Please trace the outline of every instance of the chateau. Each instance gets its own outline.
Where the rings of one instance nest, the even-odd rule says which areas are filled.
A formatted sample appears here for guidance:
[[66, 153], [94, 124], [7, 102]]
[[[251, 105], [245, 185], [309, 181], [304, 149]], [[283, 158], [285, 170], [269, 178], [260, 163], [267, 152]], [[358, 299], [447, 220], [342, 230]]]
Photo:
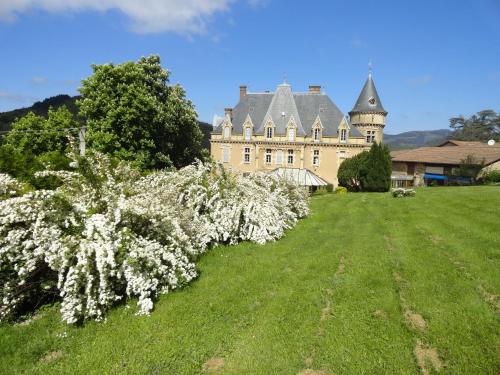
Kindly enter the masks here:
[[337, 171], [343, 160], [369, 149], [372, 142], [383, 142], [383, 131], [387, 114], [382, 105], [370, 73], [358, 98], [348, 117], [344, 115], [328, 96], [321, 90], [321, 86], [309, 86], [309, 92], [294, 92], [288, 83], [279, 84], [275, 92], [249, 93], [246, 86], [240, 86], [240, 100], [234, 108], [226, 108], [224, 118], [216, 124], [211, 136], [211, 154], [214, 159], [223, 163], [228, 168], [240, 174], [258, 170], [271, 171], [285, 168], [317, 177], [327, 183], [337, 186]]

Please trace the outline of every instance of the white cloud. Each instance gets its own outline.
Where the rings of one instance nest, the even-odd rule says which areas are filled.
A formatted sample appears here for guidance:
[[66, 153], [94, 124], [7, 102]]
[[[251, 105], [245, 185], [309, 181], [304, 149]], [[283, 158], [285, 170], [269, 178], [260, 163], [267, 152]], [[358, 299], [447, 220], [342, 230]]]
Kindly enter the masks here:
[[357, 37], [356, 37], [352, 39], [351, 38], [350, 44], [352, 48], [363, 48], [367, 47], [367, 43], [364, 41]]
[[248, 0], [248, 4], [253, 8], [259, 8], [266, 7], [268, 4], [270, 0]]
[[132, 30], [139, 33], [174, 32], [185, 34], [201, 33], [205, 31], [207, 23], [215, 13], [227, 11], [232, 0], [0, 0], [0, 20], [13, 21], [21, 14], [33, 9], [56, 13], [63, 12], [75, 12], [89, 10], [104, 12], [112, 10], [118, 10], [127, 16], [131, 21]]
[[409, 86], [418, 87], [424, 86], [432, 82], [432, 77], [430, 74], [427, 74], [420, 76], [409, 79], [408, 82], [411, 85]]
[[32, 83], [38, 85], [42, 85], [47, 83], [49, 78], [45, 77], [37, 76], [39, 77], [33, 77], [31, 80]]

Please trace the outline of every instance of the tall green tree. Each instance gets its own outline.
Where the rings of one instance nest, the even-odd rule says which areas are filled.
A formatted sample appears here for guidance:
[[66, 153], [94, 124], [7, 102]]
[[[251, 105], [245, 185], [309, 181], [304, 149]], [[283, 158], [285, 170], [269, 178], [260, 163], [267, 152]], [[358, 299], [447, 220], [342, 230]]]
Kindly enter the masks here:
[[451, 138], [456, 140], [471, 141], [480, 141], [485, 142], [491, 139], [498, 141], [500, 141], [500, 114], [492, 110], [483, 110], [468, 118], [462, 116], [450, 118], [450, 127], [453, 131]]
[[87, 140], [90, 147], [122, 159], [131, 161], [140, 168], [148, 169], [174, 166], [181, 167], [202, 156], [202, 135], [197, 122], [197, 116], [193, 104], [186, 98], [184, 89], [179, 85], [169, 85], [169, 72], [161, 67], [159, 56], [154, 55], [147, 57], [143, 57], [136, 62], [128, 62], [121, 64], [92, 65], [93, 74], [82, 82], [81, 99], [77, 101], [81, 116], [87, 121]]
[[380, 192], [384, 192], [389, 191], [391, 184], [392, 163], [389, 149], [387, 146], [374, 142], [361, 167], [360, 174], [360, 178], [361, 186], [363, 191]]

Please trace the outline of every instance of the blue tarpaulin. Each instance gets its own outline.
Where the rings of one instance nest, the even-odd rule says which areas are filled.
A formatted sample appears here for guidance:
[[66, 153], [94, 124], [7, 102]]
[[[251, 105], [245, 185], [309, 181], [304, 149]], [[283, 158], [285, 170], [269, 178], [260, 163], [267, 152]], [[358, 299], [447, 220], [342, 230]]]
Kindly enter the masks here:
[[431, 179], [440, 180], [444, 180], [448, 179], [448, 177], [444, 175], [435, 174], [425, 173], [424, 175], [424, 179]]

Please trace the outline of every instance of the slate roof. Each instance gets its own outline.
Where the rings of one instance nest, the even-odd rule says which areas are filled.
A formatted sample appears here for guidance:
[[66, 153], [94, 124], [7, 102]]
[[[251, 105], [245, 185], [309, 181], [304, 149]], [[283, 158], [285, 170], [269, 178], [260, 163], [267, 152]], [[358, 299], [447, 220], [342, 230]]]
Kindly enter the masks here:
[[[288, 123], [292, 115], [297, 127], [297, 135], [311, 135], [313, 126], [318, 115], [323, 126], [322, 135], [327, 136], [338, 136], [338, 127], [345, 116], [327, 95], [323, 93], [294, 93], [290, 85], [285, 83], [279, 85], [274, 93], [247, 93], [232, 110], [232, 117], [233, 133], [241, 134], [243, 130], [243, 124], [249, 115], [256, 134], [263, 134], [268, 118], [271, 118], [275, 126], [275, 135], [285, 135]], [[361, 137], [361, 133], [354, 127], [350, 127], [350, 136]], [[221, 123], [214, 129], [214, 133], [221, 133]]]
[[379, 113], [381, 112], [387, 114], [382, 104], [377, 92], [371, 73], [370, 73], [356, 102], [352, 110], [348, 113], [351, 113], [349, 114], [362, 112], [363, 113]]
[[454, 147], [425, 147], [409, 150], [401, 150], [391, 152], [392, 161], [397, 162], [414, 162], [430, 164], [458, 165], [470, 154], [480, 162], [484, 160], [486, 166], [500, 160], [500, 147], [489, 146], [484, 144], [482, 146], [474, 145], [466, 145]]

